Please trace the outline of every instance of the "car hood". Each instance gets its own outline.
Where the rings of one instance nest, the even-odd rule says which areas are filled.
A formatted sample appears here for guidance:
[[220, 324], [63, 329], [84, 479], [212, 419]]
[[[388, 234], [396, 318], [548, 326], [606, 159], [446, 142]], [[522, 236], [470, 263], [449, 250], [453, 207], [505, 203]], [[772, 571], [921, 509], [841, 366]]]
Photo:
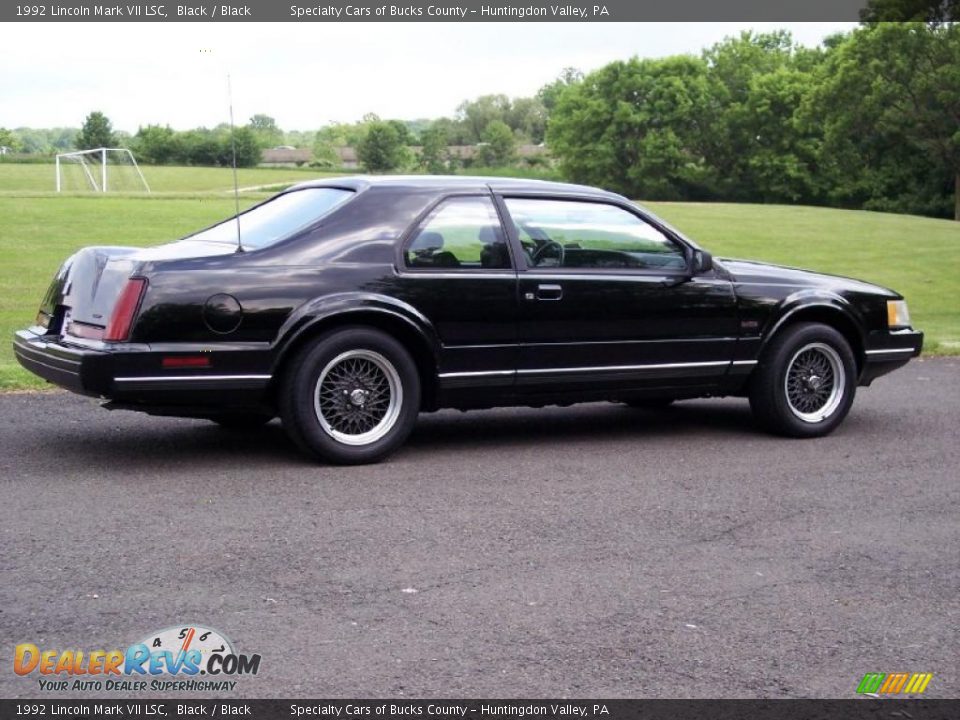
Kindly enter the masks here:
[[733, 278], [735, 282], [798, 286], [829, 289], [835, 291], [849, 291], [876, 294], [896, 298], [901, 297], [898, 293], [882, 286], [847, 277], [822, 273], [796, 268], [740, 259], [721, 258], [720, 263], [723, 269], [727, 270]]

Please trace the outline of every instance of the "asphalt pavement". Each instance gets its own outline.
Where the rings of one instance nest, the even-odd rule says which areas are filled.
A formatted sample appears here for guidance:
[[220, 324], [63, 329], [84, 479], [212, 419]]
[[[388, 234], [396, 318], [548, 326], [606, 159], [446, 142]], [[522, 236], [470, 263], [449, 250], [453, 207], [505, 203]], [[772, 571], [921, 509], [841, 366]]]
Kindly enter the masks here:
[[[297, 453], [276, 421], [258, 432], [229, 433], [209, 423], [101, 410], [96, 402], [61, 392], [0, 395], [0, 697], [37, 697], [38, 674], [18, 678], [11, 669], [14, 644], [30, 642], [43, 649], [122, 649], [153, 631], [192, 622], [221, 630], [241, 653], [262, 655], [258, 675], [238, 678], [231, 697], [851, 697], [865, 672], [933, 672], [927, 697], [960, 696], [960, 444], [960, 358], [919, 360], [859, 391], [851, 415], [833, 436], [817, 440], [785, 440], [757, 432], [743, 400], [688, 401], [655, 413], [610, 404], [423, 415], [408, 446], [381, 465], [339, 469], [310, 463]], [[90, 696], [78, 690], [47, 697]]]

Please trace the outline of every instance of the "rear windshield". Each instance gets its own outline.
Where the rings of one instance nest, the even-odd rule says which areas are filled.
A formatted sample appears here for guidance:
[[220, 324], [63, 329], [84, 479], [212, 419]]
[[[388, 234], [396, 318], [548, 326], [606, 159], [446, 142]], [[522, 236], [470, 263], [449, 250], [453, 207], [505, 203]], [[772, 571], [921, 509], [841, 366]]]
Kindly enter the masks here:
[[[353, 191], [336, 188], [306, 188], [285, 193], [240, 214], [240, 235], [244, 249], [258, 249], [268, 246], [288, 237], [316, 222], [352, 197]], [[237, 243], [238, 230], [236, 215], [218, 224], [187, 237], [195, 241]]]

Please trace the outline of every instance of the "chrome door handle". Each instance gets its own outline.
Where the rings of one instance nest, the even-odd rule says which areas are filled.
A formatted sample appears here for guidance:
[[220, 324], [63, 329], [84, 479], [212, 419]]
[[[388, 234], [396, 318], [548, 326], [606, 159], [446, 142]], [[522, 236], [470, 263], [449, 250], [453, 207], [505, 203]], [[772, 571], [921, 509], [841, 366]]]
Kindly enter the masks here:
[[562, 286], [554, 284], [542, 284], [537, 287], [536, 300], [555, 301], [562, 299], [563, 293]]

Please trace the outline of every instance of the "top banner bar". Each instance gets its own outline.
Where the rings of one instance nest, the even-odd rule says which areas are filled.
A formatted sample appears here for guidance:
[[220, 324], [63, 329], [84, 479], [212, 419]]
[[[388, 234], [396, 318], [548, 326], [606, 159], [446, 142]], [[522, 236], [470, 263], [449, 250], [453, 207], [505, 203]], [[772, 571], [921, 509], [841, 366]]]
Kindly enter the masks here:
[[856, 21], [867, 0], [809, 0], [789, 2], [770, 0], [658, 0], [645, 2], [641, 0], [591, 0], [587, 3], [545, 4], [535, 2], [501, 3], [466, 0], [385, 3], [360, 0], [350, 2], [262, 0], [229, 3], [189, 0], [185, 4], [120, 2], [116, 3], [64, 1], [0, 4], [0, 21], [7, 22], [382, 22], [554, 22], [757, 21]]

